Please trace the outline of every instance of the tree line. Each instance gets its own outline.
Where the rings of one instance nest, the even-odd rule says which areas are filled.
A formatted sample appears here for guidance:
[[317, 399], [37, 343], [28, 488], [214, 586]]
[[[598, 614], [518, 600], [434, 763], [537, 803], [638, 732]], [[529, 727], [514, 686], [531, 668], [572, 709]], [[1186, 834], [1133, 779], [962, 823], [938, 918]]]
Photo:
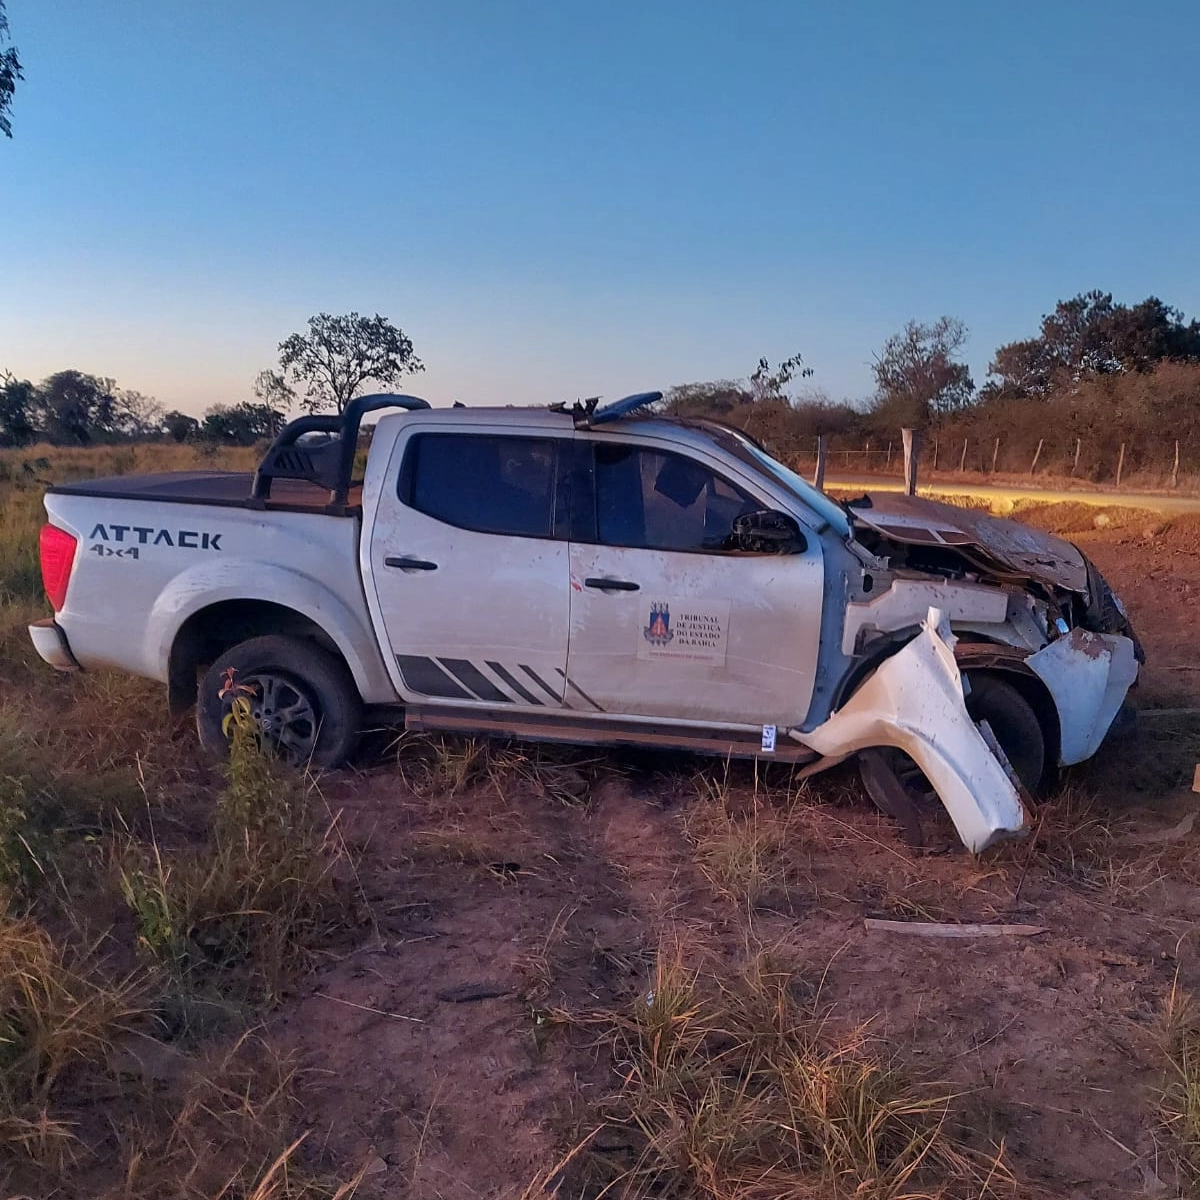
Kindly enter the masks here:
[[19, 447], [39, 442], [75, 446], [144, 440], [191, 441], [230, 445], [250, 445], [276, 436], [293, 406], [312, 413], [331, 408], [338, 413], [370, 382], [382, 387], [396, 386], [404, 376], [424, 369], [409, 337], [385, 317], [351, 313], [343, 315], [318, 314], [309, 319], [306, 331], [294, 333], [279, 344], [279, 367], [260, 372], [253, 386], [253, 397], [232, 405], [212, 405], [200, 419], [175, 410], [166, 411], [150, 396], [117, 386], [115, 380], [71, 369], [54, 373], [39, 384], [0, 371], [0, 447]]
[[[926, 430], [928, 440], [965, 446], [959, 461], [975, 466], [995, 464], [999, 438], [1008, 457], [1045, 453], [1046, 463], [1089, 442], [1084, 472], [1098, 478], [1117, 453], [1133, 467], [1162, 452], [1168, 440], [1179, 439], [1192, 471], [1200, 464], [1200, 323], [1154, 297], [1133, 306], [1115, 302], [1111, 294], [1093, 291], [1060, 302], [1042, 319], [1036, 335], [997, 348], [983, 386], [977, 387], [962, 356], [968, 333], [962, 321], [946, 315], [928, 324], [911, 321], [886, 341], [872, 360], [876, 392], [864, 402], [834, 402], [807, 382], [813, 374], [799, 353], [773, 366], [764, 357], [746, 379], [681, 384], [671, 389], [660, 407], [672, 415], [716, 417], [747, 430], [784, 457], [809, 451], [818, 435], [842, 445], [895, 441], [902, 426]], [[278, 345], [278, 366], [259, 373], [249, 399], [208, 409], [201, 418], [163, 409], [150, 397], [118, 386], [113, 380], [74, 370], [57, 371], [39, 384], [0, 374], [0, 445], [19, 446], [39, 441], [70, 445], [152, 439], [246, 446], [275, 436], [292, 410], [339, 412], [368, 386], [387, 389], [424, 368], [408, 335], [382, 315], [319, 313]]]
[[1113, 473], [1119, 455], [1131, 468], [1164, 460], [1178, 440], [1192, 471], [1200, 467], [1200, 323], [1153, 296], [1134, 306], [1116, 302], [1111, 293], [1092, 291], [1059, 302], [1041, 321], [1036, 335], [1000, 346], [992, 357], [985, 382], [978, 388], [961, 356], [969, 334], [963, 321], [946, 315], [928, 324], [912, 321], [888, 339], [872, 359], [875, 393], [860, 403], [836, 402], [812, 387], [795, 394], [788, 386], [800, 360], [796, 355], [784, 377], [773, 378], [763, 361], [749, 379], [683, 384], [669, 391], [663, 409], [679, 415], [713, 416], [739, 426], [784, 456], [810, 453], [819, 435], [835, 446], [887, 446], [904, 426], [924, 430], [926, 442], [967, 447], [960, 460], [972, 467], [990, 469], [1000, 440], [1006, 454], [1001, 466], [1022, 462], [1026, 468], [1041, 446], [1044, 464], [1071, 458], [1085, 442], [1089, 450], [1079, 472], [1097, 479]]
[[0, 447], [20, 447], [42, 442], [65, 446], [83, 446], [135, 441], [203, 441], [233, 445], [249, 445], [278, 433], [286, 414], [261, 401], [245, 401], [237, 404], [212, 406], [200, 419], [178, 411], [165, 411], [151, 396], [118, 386], [115, 380], [71, 369], [56, 372], [38, 384], [6, 372], [0, 373]]

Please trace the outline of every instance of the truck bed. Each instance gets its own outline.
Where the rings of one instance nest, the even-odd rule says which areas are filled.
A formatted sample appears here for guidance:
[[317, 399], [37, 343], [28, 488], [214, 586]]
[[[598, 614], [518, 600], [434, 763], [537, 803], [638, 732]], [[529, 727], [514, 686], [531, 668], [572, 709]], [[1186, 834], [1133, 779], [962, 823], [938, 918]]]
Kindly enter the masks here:
[[116, 476], [72, 482], [49, 487], [48, 492], [104, 498], [284, 511], [319, 512], [331, 515], [355, 516], [360, 512], [361, 484], [352, 485], [347, 505], [330, 505], [330, 491], [314, 483], [303, 480], [282, 478], [274, 480], [270, 499], [265, 501], [251, 500], [253, 472], [209, 471], [205, 472], [170, 472]]

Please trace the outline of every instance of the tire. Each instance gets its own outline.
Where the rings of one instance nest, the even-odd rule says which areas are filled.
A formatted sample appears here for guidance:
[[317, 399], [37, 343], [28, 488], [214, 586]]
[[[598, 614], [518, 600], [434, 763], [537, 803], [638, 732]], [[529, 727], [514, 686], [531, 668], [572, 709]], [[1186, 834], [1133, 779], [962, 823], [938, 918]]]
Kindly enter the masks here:
[[362, 717], [362, 703], [350, 672], [339, 658], [311, 642], [284, 636], [261, 636], [242, 642], [225, 651], [207, 670], [200, 686], [197, 704], [197, 728], [202, 746], [217, 757], [228, 757], [229, 743], [223, 727], [234, 697], [220, 695], [231, 669], [234, 681], [254, 689], [249, 696], [263, 742], [294, 766], [333, 767], [342, 764], [352, 753], [358, 741]]
[[1038, 796], [1047, 770], [1045, 735], [1035, 711], [1018, 689], [1001, 677], [983, 673], [967, 675], [972, 687], [966, 701], [967, 711], [977, 723], [986, 720], [1018, 778], [1031, 795]]
[[[1030, 795], [1037, 797], [1049, 775], [1045, 736], [1035, 711], [1016, 687], [997, 675], [984, 673], [968, 673], [970, 691], [966, 701], [967, 711], [975, 722], [987, 721], [1016, 775]], [[899, 749], [887, 747], [871, 750], [869, 759], [860, 756], [860, 778], [871, 800], [884, 812], [904, 821], [906, 815], [898, 811], [893, 787], [898, 783], [914, 817], [917, 810], [930, 804], [936, 796], [928, 780], [911, 757]], [[881, 772], [889, 773], [895, 779], [881, 779]]]

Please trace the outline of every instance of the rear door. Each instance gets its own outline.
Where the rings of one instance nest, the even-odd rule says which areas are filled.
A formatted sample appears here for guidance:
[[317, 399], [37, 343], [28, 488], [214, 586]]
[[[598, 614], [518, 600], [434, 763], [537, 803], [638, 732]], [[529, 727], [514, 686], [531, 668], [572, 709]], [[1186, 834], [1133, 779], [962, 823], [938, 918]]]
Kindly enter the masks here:
[[571, 545], [571, 626], [568, 669], [569, 695], [587, 698], [593, 708], [614, 715], [656, 717], [700, 724], [799, 724], [807, 713], [815, 683], [819, 652], [824, 574], [820, 541], [811, 535], [797, 554], [762, 554], [728, 549], [733, 520], [741, 513], [779, 506], [768, 495], [709, 460], [658, 444], [594, 435], [580, 438], [586, 462], [578, 477], [591, 477], [593, 486], [587, 511], [577, 515], [577, 536]]
[[569, 623], [569, 555], [564, 516], [563, 465], [570, 438], [547, 436], [543, 428], [453, 429], [407, 417], [393, 452], [371, 527], [363, 533], [362, 564], [374, 615], [386, 638], [385, 657], [399, 692], [409, 701], [543, 710], [562, 707]]

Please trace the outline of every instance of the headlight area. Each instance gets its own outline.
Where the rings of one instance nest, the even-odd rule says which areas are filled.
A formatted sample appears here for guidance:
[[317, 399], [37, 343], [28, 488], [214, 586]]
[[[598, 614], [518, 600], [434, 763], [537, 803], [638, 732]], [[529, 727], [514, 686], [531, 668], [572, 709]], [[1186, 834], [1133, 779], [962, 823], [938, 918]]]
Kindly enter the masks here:
[[1132, 641], [1136, 660], [1139, 664], [1145, 663], [1145, 651], [1132, 626], [1124, 606], [1094, 563], [1085, 556], [1088, 581], [1088, 589], [1082, 623], [1084, 628], [1094, 632], [1123, 635]]

